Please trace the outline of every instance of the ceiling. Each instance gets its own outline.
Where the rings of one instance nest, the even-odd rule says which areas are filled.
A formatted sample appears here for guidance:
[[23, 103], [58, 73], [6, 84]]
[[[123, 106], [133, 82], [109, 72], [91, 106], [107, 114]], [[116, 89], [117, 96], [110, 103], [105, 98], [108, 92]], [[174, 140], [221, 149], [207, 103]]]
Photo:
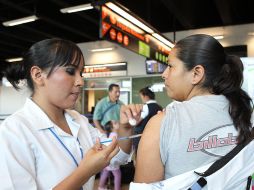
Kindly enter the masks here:
[[[18, 57], [34, 43], [43, 39], [56, 37], [70, 40], [76, 43], [96, 41], [99, 40], [99, 10], [95, 9], [69, 14], [63, 14], [58, 10], [62, 8], [98, 1], [80, 0], [0, 0], [0, 20], [1, 22], [24, 17], [36, 14], [40, 19], [34, 22], [24, 24], [11, 27], [6, 27], [0, 24], [0, 69], [3, 70], [8, 63], [4, 61], [7, 58]], [[166, 0], [119, 0], [117, 1], [151, 25], [162, 33], [169, 32], [208, 27], [232, 25], [241, 24], [254, 23], [254, 0]]]

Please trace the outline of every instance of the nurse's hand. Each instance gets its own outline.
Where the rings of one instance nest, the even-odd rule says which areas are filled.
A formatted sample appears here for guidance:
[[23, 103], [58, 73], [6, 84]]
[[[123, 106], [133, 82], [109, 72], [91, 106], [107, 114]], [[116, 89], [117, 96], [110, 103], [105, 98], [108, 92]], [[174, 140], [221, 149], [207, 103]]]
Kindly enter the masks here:
[[115, 137], [114, 137], [112, 141], [112, 143], [107, 146], [100, 144], [100, 143], [99, 139], [96, 140], [96, 144], [87, 152], [84, 158], [80, 163], [79, 168], [84, 168], [84, 172], [87, 172], [92, 176], [96, 174], [106, 167], [109, 163], [112, 158], [118, 153], [119, 149], [117, 141]]
[[88, 151], [83, 159], [79, 164], [78, 168], [54, 187], [53, 190], [79, 190], [91, 177], [99, 172], [108, 165], [112, 157], [116, 155], [119, 150], [117, 142], [118, 141], [114, 138], [111, 144], [108, 146], [101, 145], [98, 138], [96, 144], [89, 150]]

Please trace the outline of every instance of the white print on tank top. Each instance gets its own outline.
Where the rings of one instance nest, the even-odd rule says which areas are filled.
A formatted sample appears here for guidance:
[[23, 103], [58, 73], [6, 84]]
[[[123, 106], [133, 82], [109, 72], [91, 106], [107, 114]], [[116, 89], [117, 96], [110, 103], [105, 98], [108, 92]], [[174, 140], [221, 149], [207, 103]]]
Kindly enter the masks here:
[[[190, 138], [187, 151], [189, 152], [202, 151], [202, 152], [210, 155], [213, 156], [219, 157], [225, 155], [228, 151], [229, 150], [225, 147], [227, 146], [234, 145], [237, 143], [237, 132], [235, 129], [233, 132], [232, 128], [234, 128], [233, 124], [227, 124], [229, 125], [225, 125], [217, 127], [212, 130], [209, 131], [197, 138]], [[223, 149], [224, 150], [226, 151], [224, 153]]]

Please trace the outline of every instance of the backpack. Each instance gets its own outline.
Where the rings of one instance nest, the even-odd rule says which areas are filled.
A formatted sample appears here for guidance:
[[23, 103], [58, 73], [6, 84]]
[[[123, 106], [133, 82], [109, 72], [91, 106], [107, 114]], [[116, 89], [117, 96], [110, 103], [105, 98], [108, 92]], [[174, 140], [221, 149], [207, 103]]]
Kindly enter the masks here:
[[162, 181], [148, 184], [142, 183], [137, 183], [131, 182], [129, 190], [202, 190], [251, 190], [251, 176], [254, 172], [254, 156], [253, 152], [254, 148], [254, 142], [253, 140], [248, 144], [240, 144], [238, 145], [226, 155], [220, 159], [214, 162], [196, 169], [173, 177]]

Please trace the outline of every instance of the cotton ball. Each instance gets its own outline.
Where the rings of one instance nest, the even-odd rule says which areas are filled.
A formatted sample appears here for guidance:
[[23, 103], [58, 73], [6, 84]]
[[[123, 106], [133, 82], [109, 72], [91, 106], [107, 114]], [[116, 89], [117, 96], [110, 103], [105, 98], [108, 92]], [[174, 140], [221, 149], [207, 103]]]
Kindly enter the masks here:
[[137, 123], [138, 122], [134, 119], [131, 119], [130, 118], [129, 123], [131, 126], [135, 126]]

